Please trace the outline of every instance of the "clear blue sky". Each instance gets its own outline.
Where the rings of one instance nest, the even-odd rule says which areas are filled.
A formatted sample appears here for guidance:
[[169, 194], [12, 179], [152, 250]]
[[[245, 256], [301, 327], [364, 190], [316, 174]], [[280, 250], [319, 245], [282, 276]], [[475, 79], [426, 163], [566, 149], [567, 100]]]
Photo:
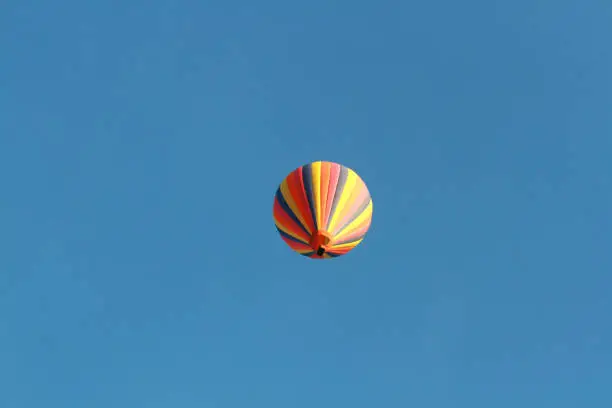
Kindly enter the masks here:
[[[3, 0], [0, 19], [0, 408], [238, 408], [419, 407], [514, 408], [518, 407], [605, 408], [612, 406], [612, 218], [612, 3], [607, 0], [422, 1], [239, 1], [151, 0], [83, 1]], [[323, 263], [293, 254], [276, 234], [271, 214], [276, 186], [291, 169], [314, 160], [334, 160], [355, 169], [368, 184], [374, 200], [374, 223], [365, 241], [348, 256]]]

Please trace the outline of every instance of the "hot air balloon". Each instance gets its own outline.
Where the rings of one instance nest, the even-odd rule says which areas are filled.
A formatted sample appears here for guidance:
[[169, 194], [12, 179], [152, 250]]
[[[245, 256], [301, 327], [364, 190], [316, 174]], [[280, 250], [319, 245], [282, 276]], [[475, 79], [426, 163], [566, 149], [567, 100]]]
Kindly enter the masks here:
[[362, 241], [371, 224], [373, 205], [369, 191], [365, 183], [352, 169], [333, 162], [317, 161], [300, 167], [291, 172], [282, 182], [278, 188], [274, 199], [273, 214], [276, 227], [281, 237], [291, 249], [302, 255], [317, 259], [325, 259], [334, 258], [348, 253]]

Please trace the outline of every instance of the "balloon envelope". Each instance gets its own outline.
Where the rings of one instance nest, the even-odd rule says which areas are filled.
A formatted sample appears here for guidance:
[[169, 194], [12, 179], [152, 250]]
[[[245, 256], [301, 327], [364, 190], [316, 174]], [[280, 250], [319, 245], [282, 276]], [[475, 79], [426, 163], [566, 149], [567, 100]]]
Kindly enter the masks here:
[[276, 226], [282, 238], [290, 248], [302, 255], [318, 259], [334, 258], [348, 253], [362, 241], [371, 224], [373, 204], [368, 188], [361, 178], [351, 169], [333, 162], [318, 161], [300, 167], [291, 172], [282, 182], [276, 192], [273, 207], [273, 215]]

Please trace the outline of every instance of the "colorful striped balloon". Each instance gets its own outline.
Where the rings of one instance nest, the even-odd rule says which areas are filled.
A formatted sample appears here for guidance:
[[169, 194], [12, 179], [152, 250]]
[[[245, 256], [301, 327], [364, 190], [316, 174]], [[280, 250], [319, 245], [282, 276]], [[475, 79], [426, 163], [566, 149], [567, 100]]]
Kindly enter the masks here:
[[290, 248], [302, 255], [318, 259], [334, 258], [349, 252], [362, 241], [371, 224], [373, 209], [372, 199], [365, 183], [353, 170], [333, 162], [318, 161], [297, 168], [286, 177], [280, 185], [275, 196], [273, 208], [273, 215], [276, 226], [282, 238]]

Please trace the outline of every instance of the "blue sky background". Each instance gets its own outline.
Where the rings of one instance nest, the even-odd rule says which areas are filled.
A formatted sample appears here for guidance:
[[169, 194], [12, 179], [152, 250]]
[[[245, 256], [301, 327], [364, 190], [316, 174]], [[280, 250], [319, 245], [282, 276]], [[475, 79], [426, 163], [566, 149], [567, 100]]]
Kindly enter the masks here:
[[[152, 0], [82, 1], [2, 0], [0, 22], [0, 408], [60, 408], [425, 407], [514, 408], [518, 407], [595, 408], [612, 407], [612, 255], [612, 114], [612, 4], [608, 0], [418, 1], [239, 1]], [[373, 225], [364, 243], [344, 258], [321, 263], [293, 254], [278, 237], [271, 218], [273, 196], [279, 182], [293, 168], [314, 160], [334, 160], [355, 169], [369, 185], [375, 205]]]

